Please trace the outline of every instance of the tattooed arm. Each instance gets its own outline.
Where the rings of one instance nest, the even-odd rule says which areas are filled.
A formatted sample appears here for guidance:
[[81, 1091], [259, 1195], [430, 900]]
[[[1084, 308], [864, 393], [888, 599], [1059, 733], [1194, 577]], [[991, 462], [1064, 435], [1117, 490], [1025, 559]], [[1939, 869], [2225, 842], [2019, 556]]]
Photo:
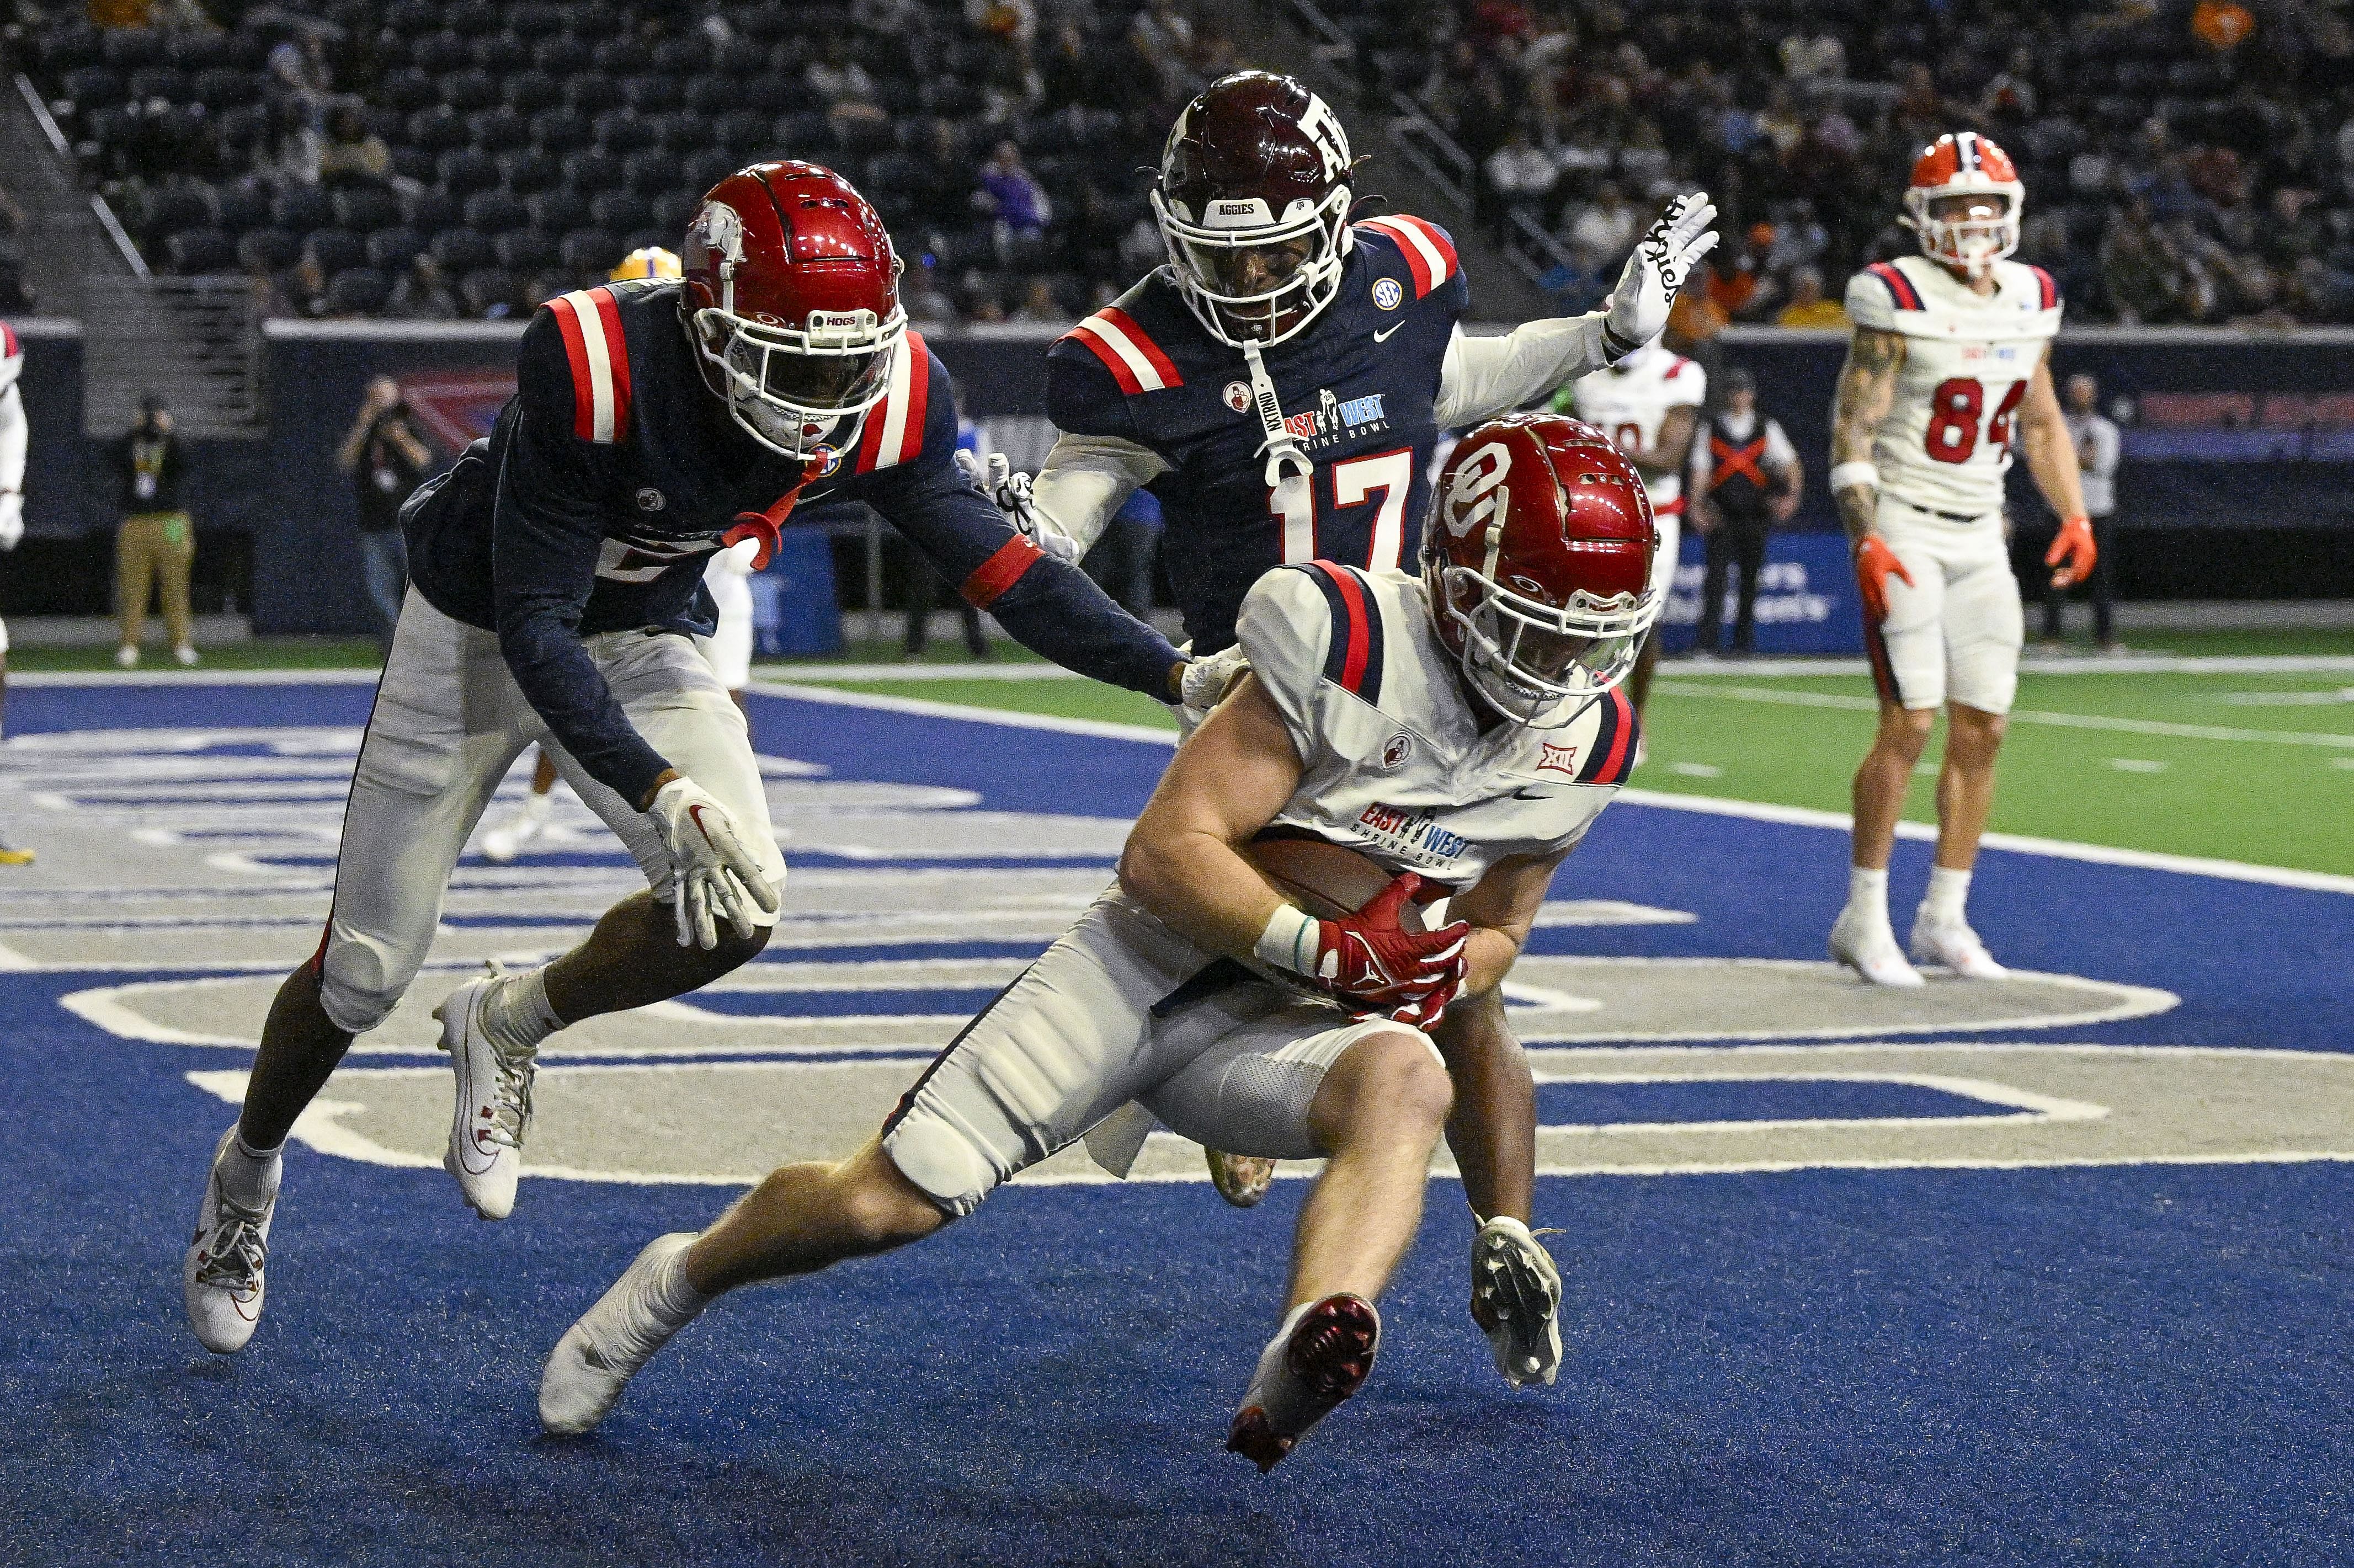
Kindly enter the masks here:
[[1854, 332], [1850, 351], [1838, 381], [1833, 408], [1830, 449], [1835, 502], [1850, 541], [1857, 541], [1873, 531], [1877, 504], [1877, 486], [1867, 478], [1837, 483], [1842, 465], [1872, 462], [1876, 430], [1891, 411], [1905, 351], [1905, 338], [1895, 333], [1860, 327]]

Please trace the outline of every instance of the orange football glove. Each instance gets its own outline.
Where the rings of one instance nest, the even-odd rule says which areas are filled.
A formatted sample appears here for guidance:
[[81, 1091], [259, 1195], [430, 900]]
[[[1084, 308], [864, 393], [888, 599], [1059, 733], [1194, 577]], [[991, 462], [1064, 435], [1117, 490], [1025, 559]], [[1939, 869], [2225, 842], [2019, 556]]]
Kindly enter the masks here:
[[1893, 575], [1910, 587], [1914, 585], [1907, 570], [1886, 542], [1876, 535], [1865, 535], [1855, 546], [1855, 567], [1864, 614], [1872, 624], [1884, 623], [1888, 614], [1885, 578]]
[[2043, 563], [2058, 567], [2051, 578], [2052, 588], [2064, 588], [2084, 580], [2094, 565], [2097, 556], [2095, 542], [2088, 518], [2079, 515], [2063, 521], [2054, 540], [2046, 554]]

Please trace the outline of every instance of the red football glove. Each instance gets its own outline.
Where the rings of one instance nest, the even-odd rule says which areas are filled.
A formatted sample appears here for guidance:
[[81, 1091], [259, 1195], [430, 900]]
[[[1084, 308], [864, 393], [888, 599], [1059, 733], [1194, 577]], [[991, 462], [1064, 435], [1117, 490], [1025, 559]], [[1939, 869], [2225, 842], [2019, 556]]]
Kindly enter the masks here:
[[2053, 588], [2064, 588], [2084, 580], [2096, 562], [2097, 551], [2089, 519], [2081, 515], [2065, 519], [2044, 558], [2044, 564], [2058, 567], [2050, 580]]
[[1885, 578], [1893, 575], [1910, 587], [1914, 585], [1907, 570], [1886, 542], [1875, 535], [1866, 535], [1855, 544], [1854, 560], [1863, 611], [1869, 622], [1875, 625], [1884, 622], [1888, 615]]
[[1463, 987], [1467, 972], [1465, 949], [1470, 927], [1461, 920], [1422, 934], [1405, 930], [1398, 920], [1401, 909], [1422, 891], [1422, 879], [1413, 873], [1402, 874], [1352, 916], [1317, 921], [1318, 948], [1313, 977], [1360, 1016], [1383, 1016], [1420, 1028], [1429, 1028]]

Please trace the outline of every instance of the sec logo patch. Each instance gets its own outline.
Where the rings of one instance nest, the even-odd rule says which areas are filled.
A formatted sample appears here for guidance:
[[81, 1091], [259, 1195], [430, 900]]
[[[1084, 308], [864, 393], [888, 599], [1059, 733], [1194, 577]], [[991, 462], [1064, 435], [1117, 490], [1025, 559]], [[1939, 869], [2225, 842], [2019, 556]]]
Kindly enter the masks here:
[[1246, 411], [1250, 406], [1251, 395], [1248, 386], [1244, 381], [1237, 380], [1227, 383], [1223, 391], [1223, 401], [1233, 410], [1239, 413]]
[[1372, 289], [1372, 298], [1378, 308], [1385, 312], [1396, 310], [1403, 301], [1403, 287], [1396, 280], [1385, 277], [1375, 280]]
[[821, 445], [811, 450], [810, 461], [812, 471], [812, 477], [821, 478], [831, 476], [839, 469], [842, 460], [841, 452], [829, 445]]
[[1386, 770], [1394, 770], [1412, 757], [1414, 750], [1414, 741], [1410, 735], [1401, 732], [1391, 736], [1381, 753], [1381, 766]]

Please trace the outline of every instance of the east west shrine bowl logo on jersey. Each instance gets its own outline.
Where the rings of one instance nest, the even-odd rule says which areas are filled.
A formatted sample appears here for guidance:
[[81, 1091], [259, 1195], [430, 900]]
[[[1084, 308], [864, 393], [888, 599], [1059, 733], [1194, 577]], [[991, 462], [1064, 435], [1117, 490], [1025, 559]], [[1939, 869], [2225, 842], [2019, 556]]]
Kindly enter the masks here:
[[1286, 417], [1283, 426], [1303, 450], [1310, 452], [1342, 440], [1351, 440], [1389, 428], [1384, 407], [1386, 393], [1377, 393], [1345, 400], [1341, 399], [1329, 387], [1319, 389], [1317, 408]]
[[1367, 806], [1357, 820], [1357, 827], [1395, 857], [1442, 869], [1456, 860], [1469, 847], [1467, 839], [1437, 825], [1433, 813], [1427, 810], [1411, 810], [1377, 802]]

